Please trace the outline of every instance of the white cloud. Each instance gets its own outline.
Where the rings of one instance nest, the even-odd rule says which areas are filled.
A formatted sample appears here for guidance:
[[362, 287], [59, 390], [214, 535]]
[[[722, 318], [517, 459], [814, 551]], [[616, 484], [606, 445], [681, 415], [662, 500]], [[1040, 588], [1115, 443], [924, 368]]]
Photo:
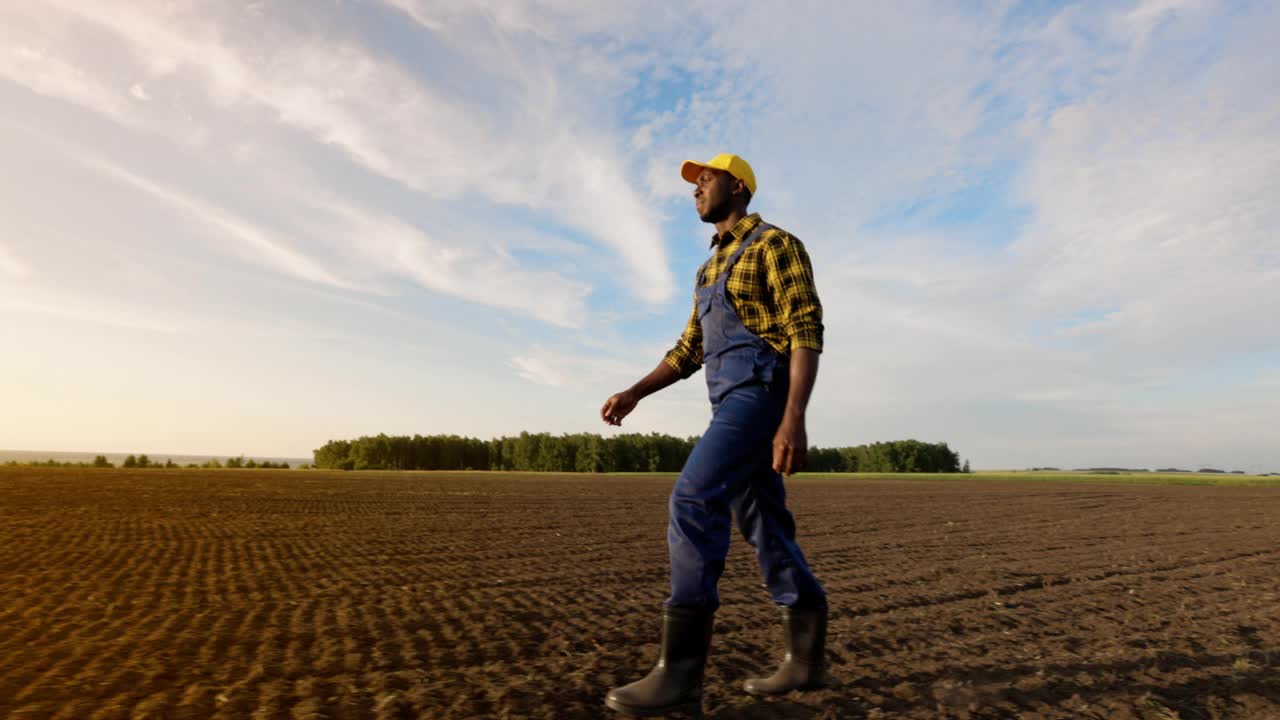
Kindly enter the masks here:
[[[1280, 308], [1279, 243], [1275, 240], [1280, 221], [1280, 153], [1280, 96], [1256, 92], [1280, 67], [1277, 61], [1254, 62], [1265, 40], [1257, 35], [1250, 43], [1244, 35], [1220, 58], [1200, 67], [1195, 46], [1183, 52], [1159, 47], [1110, 82], [1104, 94], [1067, 105], [1027, 129], [1036, 147], [1023, 186], [1023, 198], [1037, 209], [1035, 220], [1017, 246], [1031, 301], [1049, 311], [1063, 314], [1102, 306], [1110, 309], [1106, 316], [1068, 331], [1075, 339], [1089, 336], [1110, 359], [1141, 364], [1172, 354], [1190, 361], [1276, 341], [1258, 329], [1255, 319]], [[1166, 63], [1178, 69], [1167, 76], [1160, 67]]]
[[356, 256], [376, 270], [409, 278], [430, 289], [465, 299], [531, 316], [553, 325], [576, 327], [582, 323], [584, 298], [591, 291], [588, 285], [570, 280], [556, 273], [521, 270], [509, 257], [484, 246], [457, 246], [441, 244], [424, 231], [389, 216], [374, 214], [336, 200], [326, 203], [328, 211], [341, 225], [335, 231]]
[[547, 366], [543, 361], [537, 358], [524, 356], [516, 356], [511, 359], [510, 366], [516, 370], [518, 376], [537, 384], [553, 386], [563, 386], [569, 384], [569, 378], [552, 368]]
[[345, 289], [354, 289], [355, 285], [335, 275], [316, 260], [292, 248], [283, 240], [231, 214], [171, 188], [167, 188], [104, 160], [82, 153], [76, 159], [85, 166], [133, 187], [168, 205], [187, 213], [198, 224], [212, 229], [221, 237], [230, 237], [239, 241], [251, 259], [278, 272], [308, 281]]
[[571, 384], [602, 388], [617, 386], [611, 393], [633, 382], [639, 375], [652, 369], [652, 358], [638, 356], [632, 352], [602, 352], [598, 350], [587, 350], [570, 353], [543, 346], [538, 346], [510, 359], [508, 366], [516, 370], [517, 375], [533, 383], [552, 386], [565, 386]]
[[1161, 22], [1167, 21], [1180, 12], [1195, 10], [1205, 7], [1205, 0], [1142, 0], [1130, 11], [1120, 16], [1120, 21], [1133, 35], [1135, 50], [1140, 51], [1146, 50], [1150, 36]]
[[[658, 226], [659, 218], [630, 186], [619, 142], [575, 114], [572, 106], [559, 105], [559, 81], [536, 61], [540, 53], [511, 58], [497, 78], [482, 70], [476, 84], [495, 81], [509, 93], [496, 108], [439, 88], [429, 74], [419, 75], [352, 42], [324, 40], [292, 31], [288, 23], [264, 13], [254, 19], [250, 33], [234, 9], [187, 5], [152, 6], [131, 2], [84, 3], [54, 0], [60, 15], [110, 31], [129, 49], [138, 70], [158, 79], [188, 70], [205, 82], [211, 101], [220, 105], [246, 103], [270, 110], [276, 121], [341, 150], [366, 169], [436, 198], [451, 199], [475, 192], [500, 205], [527, 206], [601, 242], [619, 255], [627, 271], [619, 272], [634, 295], [647, 302], [668, 301], [674, 288]], [[524, 27], [507, 13], [504, 27]], [[91, 105], [105, 112], [106, 100]]]
[[38, 94], [64, 100], [99, 112], [125, 125], [136, 120], [111, 89], [86, 73], [78, 66], [44, 50], [32, 48], [22, 43], [13, 31], [0, 29], [0, 77], [25, 86]]
[[[296, 277], [346, 288], [354, 285], [305, 252], [320, 243], [356, 265], [344, 269], [358, 274], [408, 277], [425, 288], [567, 326], [581, 323], [591, 285], [551, 271], [523, 268], [495, 242], [477, 242], [476, 236], [432, 236], [385, 210], [331, 201], [342, 193], [282, 151], [256, 152], [246, 140], [273, 145], [260, 124], [269, 119], [302, 132], [327, 146], [338, 147], [366, 168], [445, 201], [474, 192], [488, 193], [494, 201], [547, 208], [573, 226], [604, 234], [630, 269], [610, 268], [645, 299], [660, 299], [671, 290], [656, 220], [629, 192], [619, 165], [588, 145], [587, 128], [572, 134], [562, 127], [553, 143], [511, 136], [483, 120], [488, 113], [467, 111], [406, 70], [355, 45], [300, 36], [268, 18], [257, 18], [262, 36], [243, 33], [233, 13], [185, 5], [170, 6], [163, 13], [136, 3], [93, 5], [54, 2], [59, 10], [29, 9], [28, 23], [56, 28], [61, 39], [109, 32], [112, 40], [79, 74], [145, 75], [126, 93], [86, 105], [115, 119], [111, 104], [131, 95], [159, 107], [137, 122], [165, 135], [182, 126], [179, 141], [202, 153], [227, 143], [240, 168], [263, 182], [265, 192], [335, 222], [332, 228], [309, 222], [305, 236], [288, 240], [220, 207], [102, 159], [93, 166], [239, 241], [258, 263]], [[574, 241], [548, 235], [536, 243], [560, 252], [580, 246]], [[521, 230], [509, 245], [527, 247], [537, 233]], [[186, 88], [207, 90], [206, 106]], [[271, 118], [254, 117], [258, 106], [271, 109]]]
[[939, 8], [935, 3], [909, 2], [874, 8], [854, 3], [785, 5], [752, 4], [721, 19], [708, 43], [721, 62], [708, 71], [714, 79], [686, 107], [671, 139], [675, 144], [702, 148], [695, 156], [705, 155], [717, 145], [736, 148], [755, 164], [760, 186], [758, 203], [802, 217], [805, 224], [827, 236], [848, 231], [914, 199], [966, 185], [962, 170], [991, 161], [994, 145], [975, 132], [991, 92], [980, 85], [997, 64], [991, 55], [1001, 42], [988, 12], [970, 14]]

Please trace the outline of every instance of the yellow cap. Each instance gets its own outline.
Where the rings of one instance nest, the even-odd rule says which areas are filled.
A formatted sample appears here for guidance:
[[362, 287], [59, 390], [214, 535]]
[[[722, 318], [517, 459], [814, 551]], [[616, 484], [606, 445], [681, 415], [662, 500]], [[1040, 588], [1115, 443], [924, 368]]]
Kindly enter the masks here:
[[682, 178], [691, 183], [695, 183], [702, 168], [708, 168], [725, 171], [735, 178], [743, 181], [753, 196], [757, 187], [754, 173], [750, 165], [743, 159], [737, 155], [725, 153], [716, 156], [706, 163], [702, 163], [690, 160], [683, 163], [681, 171]]

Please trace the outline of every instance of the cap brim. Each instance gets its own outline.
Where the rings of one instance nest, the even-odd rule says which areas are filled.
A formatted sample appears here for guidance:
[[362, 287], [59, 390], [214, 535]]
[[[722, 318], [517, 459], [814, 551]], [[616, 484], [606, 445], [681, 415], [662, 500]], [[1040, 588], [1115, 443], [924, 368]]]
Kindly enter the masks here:
[[716, 169], [707, 164], [690, 160], [686, 160], [681, 167], [681, 177], [688, 182], [696, 184], [698, 176], [702, 169]]

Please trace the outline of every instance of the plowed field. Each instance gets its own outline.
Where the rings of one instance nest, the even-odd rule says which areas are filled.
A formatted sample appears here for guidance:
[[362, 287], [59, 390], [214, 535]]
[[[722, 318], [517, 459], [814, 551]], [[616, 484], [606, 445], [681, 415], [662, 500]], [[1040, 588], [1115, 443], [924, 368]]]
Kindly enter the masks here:
[[[672, 478], [349, 473], [306, 471], [23, 470], [0, 470], [0, 718], [599, 718], [607, 688], [640, 677], [653, 662], [666, 583], [665, 502]], [[758, 700], [739, 692], [742, 679], [767, 670], [777, 657], [777, 624], [748, 545], [736, 537], [724, 581], [704, 706], [713, 718], [1280, 718], [1280, 488], [1147, 486], [794, 479], [788, 483], [802, 545], [830, 595], [832, 688], [778, 700]]]

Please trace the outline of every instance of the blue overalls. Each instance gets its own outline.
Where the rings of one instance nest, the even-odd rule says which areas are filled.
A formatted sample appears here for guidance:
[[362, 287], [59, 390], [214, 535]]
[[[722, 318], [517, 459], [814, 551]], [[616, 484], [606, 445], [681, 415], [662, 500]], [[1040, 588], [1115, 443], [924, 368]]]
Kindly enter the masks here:
[[699, 272], [696, 293], [697, 309], [703, 337], [703, 362], [713, 413], [712, 421], [687, 460], [670, 496], [668, 536], [672, 592], [665, 604], [714, 610], [719, 606], [717, 584], [724, 567], [730, 539], [730, 515], [735, 516], [742, 535], [755, 549], [770, 595], [776, 603], [793, 608], [813, 608], [826, 605], [825, 592], [809, 568], [795, 540], [795, 523], [785, 504], [785, 492], [781, 475], [772, 469], [772, 441], [783, 416], [789, 385], [788, 359], [744, 326], [726, 294], [727, 277], [744, 252], [770, 226], [762, 222], [739, 246], [714, 284], [704, 287], [705, 267]]

